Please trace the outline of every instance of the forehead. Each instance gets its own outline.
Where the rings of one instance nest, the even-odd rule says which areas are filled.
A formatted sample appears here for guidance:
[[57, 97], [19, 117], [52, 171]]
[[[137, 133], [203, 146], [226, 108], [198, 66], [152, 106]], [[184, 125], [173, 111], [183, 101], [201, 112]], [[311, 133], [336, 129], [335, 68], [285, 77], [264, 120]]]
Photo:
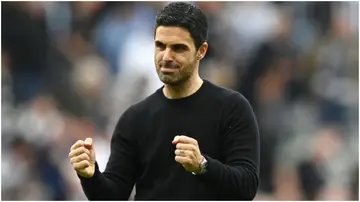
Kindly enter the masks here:
[[181, 43], [190, 46], [194, 45], [194, 42], [190, 34], [186, 29], [179, 27], [168, 27], [160, 26], [156, 29], [155, 36], [155, 40], [158, 41], [159, 41], [165, 44], [177, 44]]

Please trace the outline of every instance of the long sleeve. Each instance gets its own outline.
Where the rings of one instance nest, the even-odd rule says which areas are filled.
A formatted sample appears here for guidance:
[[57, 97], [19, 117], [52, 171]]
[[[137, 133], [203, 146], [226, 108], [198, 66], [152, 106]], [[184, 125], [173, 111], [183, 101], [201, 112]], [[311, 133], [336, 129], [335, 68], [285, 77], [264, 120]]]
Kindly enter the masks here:
[[[111, 151], [108, 163], [103, 173], [100, 172], [97, 163], [94, 176], [88, 179], [80, 177], [82, 187], [85, 194], [89, 200], [128, 200], [135, 182], [138, 177], [138, 168], [139, 168], [137, 159], [136, 146], [133, 135], [134, 131], [131, 122], [133, 114], [128, 111], [126, 111], [119, 120], [111, 140]], [[95, 147], [96, 149], [96, 142]]]
[[260, 149], [258, 124], [252, 109], [248, 101], [241, 94], [236, 94], [225, 107], [223, 117], [223, 124], [227, 131], [222, 134], [223, 141], [223, 157], [222, 162], [203, 154], [208, 162], [208, 171], [204, 174], [198, 177], [208, 185], [214, 189], [220, 189], [225, 198], [235, 200], [253, 200], [257, 192], [259, 181], [259, 173]]

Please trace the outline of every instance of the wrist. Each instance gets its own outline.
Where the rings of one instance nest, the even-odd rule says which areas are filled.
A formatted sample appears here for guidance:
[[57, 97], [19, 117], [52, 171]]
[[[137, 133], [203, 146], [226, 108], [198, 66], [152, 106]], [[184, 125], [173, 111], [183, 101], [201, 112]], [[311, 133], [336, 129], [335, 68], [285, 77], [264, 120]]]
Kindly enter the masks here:
[[91, 180], [95, 178], [96, 178], [97, 172], [100, 172], [99, 169], [98, 165], [95, 161], [95, 165], [90, 165], [87, 169], [89, 170], [77, 171], [76, 172], [78, 177], [83, 180]]
[[195, 175], [204, 174], [206, 172], [207, 172], [208, 163], [206, 158], [205, 158], [203, 155], [199, 164], [199, 169], [197, 171], [193, 172], [191, 173]]

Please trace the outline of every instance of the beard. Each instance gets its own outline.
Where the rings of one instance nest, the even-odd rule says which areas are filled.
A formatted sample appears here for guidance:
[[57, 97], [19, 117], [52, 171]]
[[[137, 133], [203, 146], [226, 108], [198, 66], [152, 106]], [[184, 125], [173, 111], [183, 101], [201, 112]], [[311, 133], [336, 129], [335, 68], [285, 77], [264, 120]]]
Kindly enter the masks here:
[[[179, 85], [187, 81], [192, 75], [194, 70], [194, 66], [195, 66], [193, 62], [183, 66], [184, 67], [177, 68], [178, 67], [180, 66], [173, 62], [167, 62], [167, 63], [162, 61], [159, 65], [157, 69], [157, 71], [159, 78], [164, 84], [171, 85], [176, 86], [174, 85]], [[160, 69], [161, 67], [174, 68], [178, 69], [174, 72], [169, 73], [167, 72], [161, 72]]]

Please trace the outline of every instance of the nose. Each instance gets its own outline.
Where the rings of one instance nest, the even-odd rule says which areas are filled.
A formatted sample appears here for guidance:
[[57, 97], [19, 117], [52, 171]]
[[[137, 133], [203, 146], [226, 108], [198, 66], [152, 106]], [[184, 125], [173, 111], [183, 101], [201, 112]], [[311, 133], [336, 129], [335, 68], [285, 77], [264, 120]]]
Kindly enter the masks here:
[[162, 60], [165, 61], [172, 61], [173, 59], [172, 60], [173, 55], [172, 57], [172, 52], [170, 48], [166, 48], [164, 51], [163, 57]]

